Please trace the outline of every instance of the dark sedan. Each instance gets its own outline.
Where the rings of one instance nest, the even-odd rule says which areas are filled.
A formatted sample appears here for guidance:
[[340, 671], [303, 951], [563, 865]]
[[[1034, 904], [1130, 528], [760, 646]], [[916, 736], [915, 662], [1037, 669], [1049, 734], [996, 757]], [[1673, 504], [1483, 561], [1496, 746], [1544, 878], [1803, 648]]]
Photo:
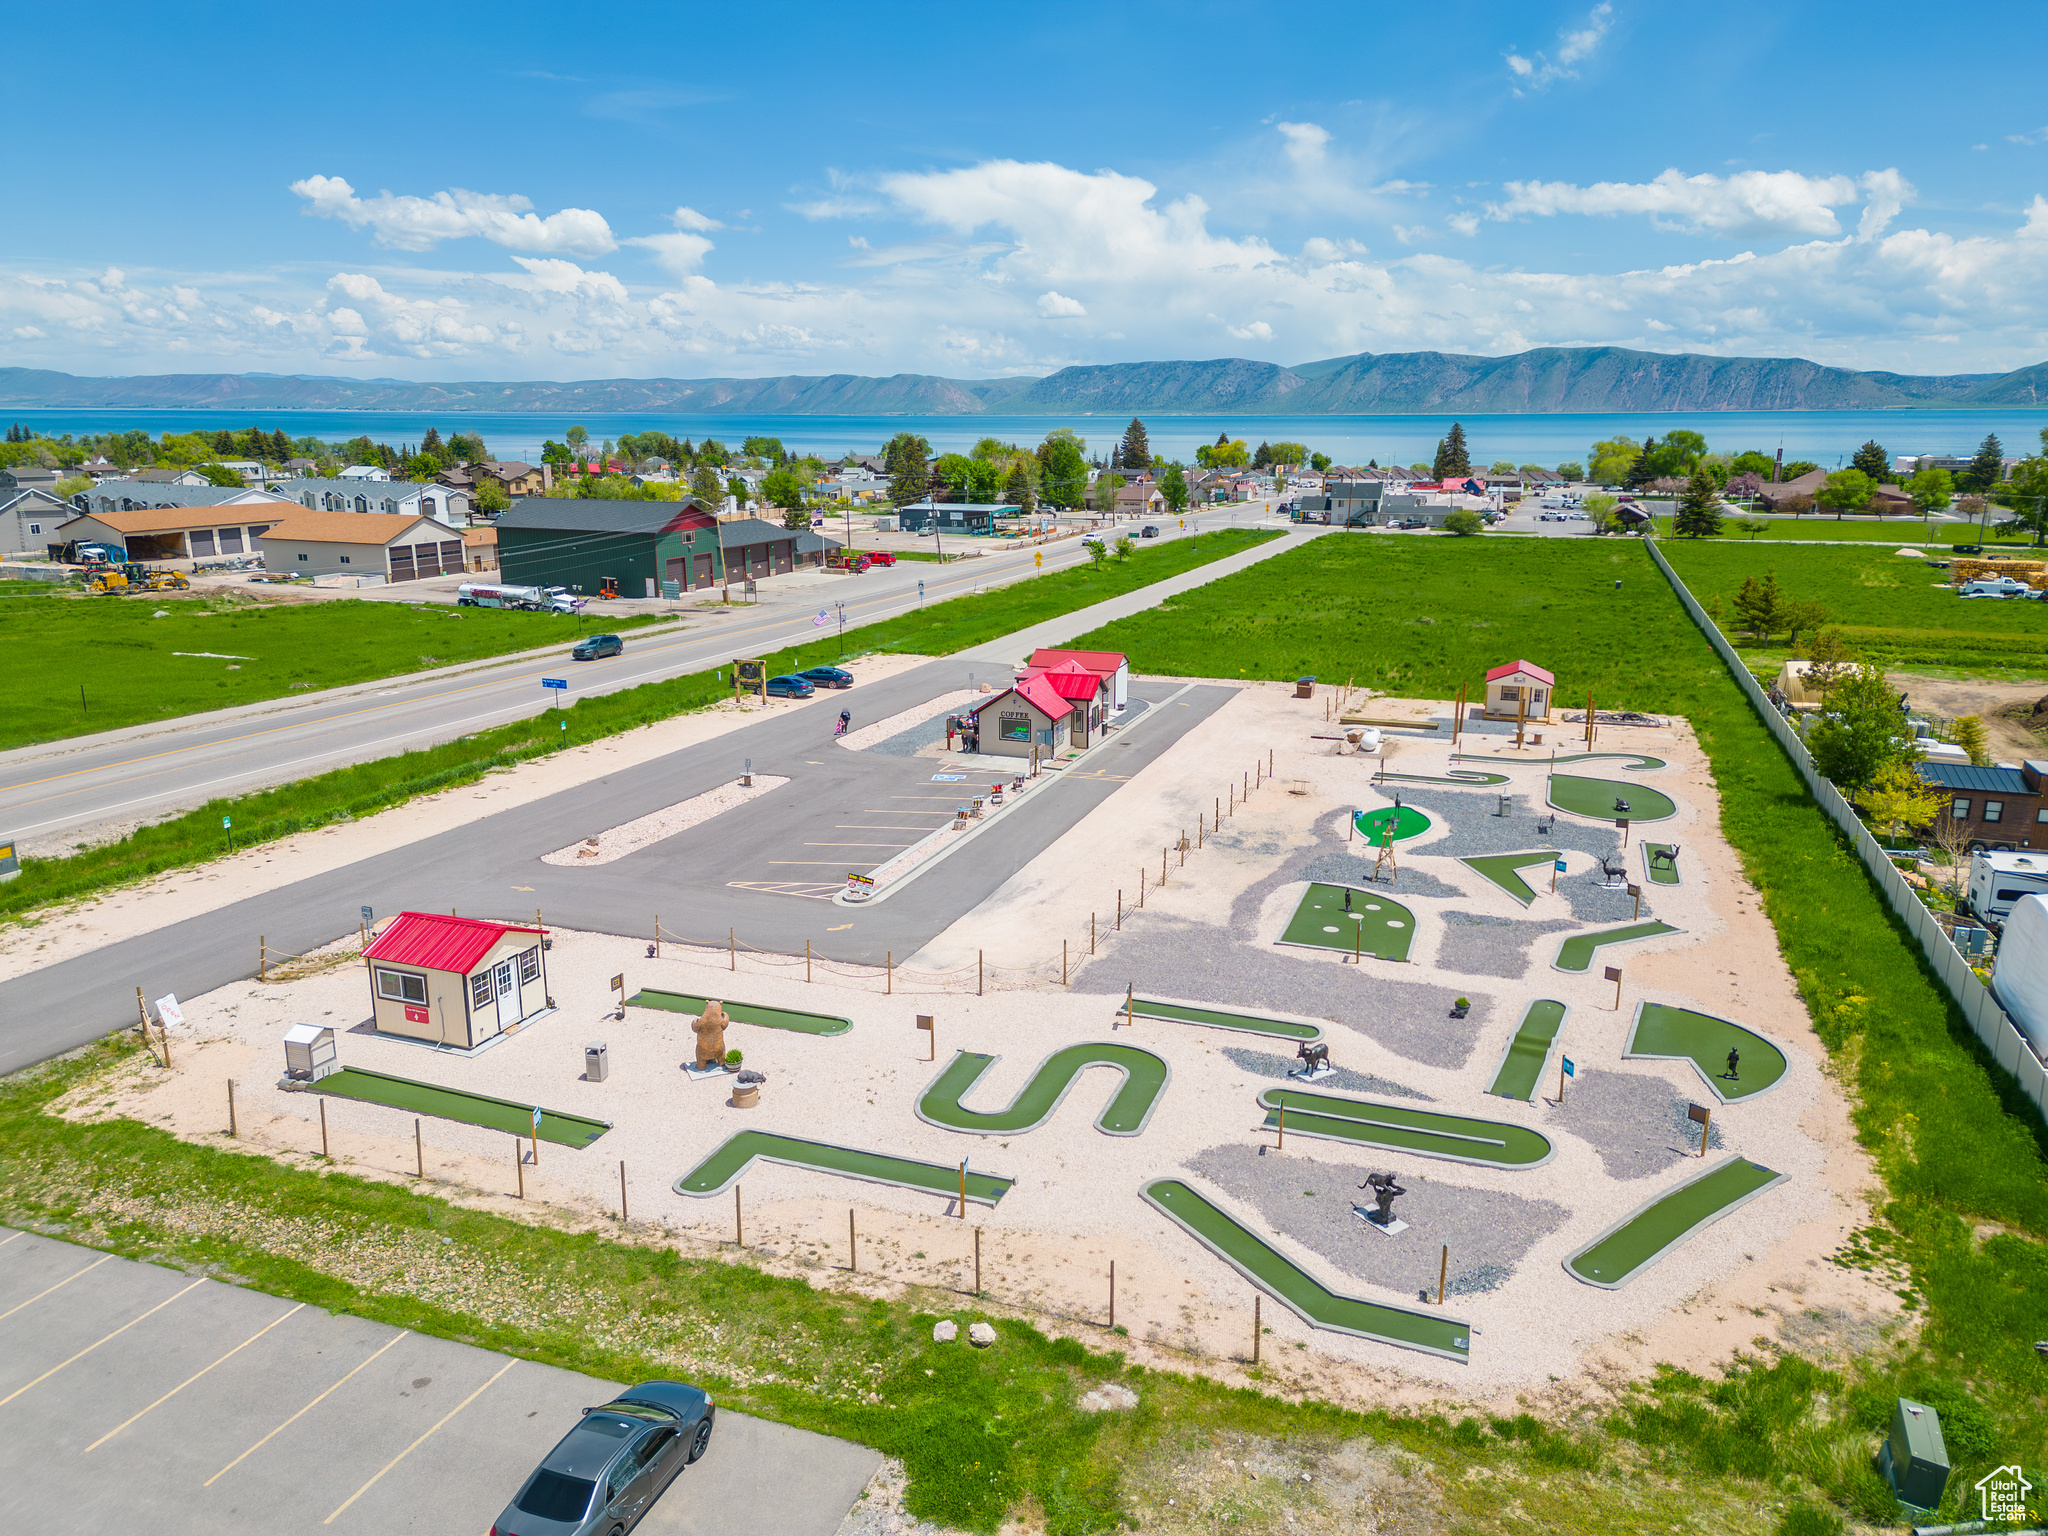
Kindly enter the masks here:
[[765, 684], [766, 694], [771, 697], [806, 698], [813, 696], [815, 689], [813, 684], [801, 676], [785, 675], [771, 678]]
[[585, 660], [622, 655], [624, 648], [622, 638], [614, 634], [599, 634], [587, 637], [578, 643], [572, 651], [572, 659]]
[[850, 688], [855, 682], [854, 675], [843, 669], [831, 666], [817, 666], [796, 675], [817, 687], [839, 689]]
[[581, 1420], [542, 1461], [492, 1527], [491, 1536], [620, 1536], [636, 1524], [686, 1465], [696, 1462], [709, 1446], [716, 1409], [703, 1390], [681, 1383], [654, 1380], [634, 1387], [609, 1404], [585, 1410]]

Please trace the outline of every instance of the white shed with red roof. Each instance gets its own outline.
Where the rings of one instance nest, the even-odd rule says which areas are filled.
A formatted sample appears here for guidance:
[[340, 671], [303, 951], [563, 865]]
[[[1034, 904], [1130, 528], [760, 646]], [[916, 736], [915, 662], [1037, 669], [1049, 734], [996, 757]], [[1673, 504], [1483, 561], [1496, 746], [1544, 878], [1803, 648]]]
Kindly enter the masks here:
[[1486, 698], [1484, 714], [1488, 719], [1547, 721], [1554, 690], [1554, 675], [1526, 660], [1517, 660], [1491, 669], [1485, 676]]
[[540, 928], [408, 911], [400, 914], [365, 951], [372, 987], [374, 1017], [377, 1030], [466, 1049], [473, 1048], [551, 1007], [545, 972], [544, 931]]

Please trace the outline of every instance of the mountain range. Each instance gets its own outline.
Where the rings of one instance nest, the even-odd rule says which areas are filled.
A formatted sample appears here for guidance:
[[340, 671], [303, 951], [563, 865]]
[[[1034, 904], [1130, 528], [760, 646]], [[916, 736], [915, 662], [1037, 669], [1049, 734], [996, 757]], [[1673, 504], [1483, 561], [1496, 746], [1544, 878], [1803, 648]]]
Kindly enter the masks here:
[[1927, 376], [1843, 370], [1795, 358], [1741, 358], [1600, 348], [1540, 348], [1500, 358], [1429, 352], [1351, 355], [1289, 366], [1242, 359], [1143, 362], [1067, 367], [1043, 377], [961, 380], [919, 374], [505, 382], [444, 382], [224, 373], [87, 378], [48, 370], [0, 367], [0, 408], [282, 410], [439, 412], [874, 416], [1144, 414], [1258, 415], [1509, 414], [1848, 409], [2048, 405], [2048, 362], [2004, 373]]

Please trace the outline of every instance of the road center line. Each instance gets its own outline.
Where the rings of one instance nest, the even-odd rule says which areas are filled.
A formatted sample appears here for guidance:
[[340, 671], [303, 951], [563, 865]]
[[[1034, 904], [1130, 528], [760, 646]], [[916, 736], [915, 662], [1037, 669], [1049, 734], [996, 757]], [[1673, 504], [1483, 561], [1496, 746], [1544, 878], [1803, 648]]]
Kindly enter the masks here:
[[111, 1259], [114, 1255], [106, 1255], [21, 1303], [0, 1314], [1, 1321], [37, 1301]]
[[410, 1329], [398, 1334], [290, 1417], [252, 1445], [208, 1480], [202, 1487], [208, 1487], [314, 1408], [353, 1377], [410, 1334]]
[[0, 1401], [2, 1407], [105, 1343], [122, 1334], [205, 1282], [203, 1278], [195, 1281], [123, 1326], [114, 1330], [59, 1364], [53, 1367]]
[[147, 1407], [133, 1415], [84, 1449], [80, 1454], [88, 1454], [153, 1410], [222, 1363], [251, 1344], [303, 1308], [307, 1304], [299, 1303], [247, 1339], [179, 1384]]
[[508, 1359], [496, 1373], [377, 1472], [326, 1519], [322, 1524], [330, 1524], [386, 1474], [423, 1442], [464, 1409], [517, 1363], [516, 1359]]

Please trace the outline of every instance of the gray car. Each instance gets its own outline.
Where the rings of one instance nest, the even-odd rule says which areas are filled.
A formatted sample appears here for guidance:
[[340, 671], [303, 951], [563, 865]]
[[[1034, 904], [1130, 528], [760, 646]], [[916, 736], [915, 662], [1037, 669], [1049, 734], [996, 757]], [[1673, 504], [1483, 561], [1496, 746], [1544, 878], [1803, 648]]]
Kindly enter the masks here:
[[584, 1417], [550, 1452], [492, 1526], [492, 1536], [621, 1536], [641, 1519], [683, 1467], [700, 1459], [709, 1445], [716, 1409], [703, 1390], [678, 1382], [654, 1381], [637, 1385], [609, 1404], [584, 1410]]

